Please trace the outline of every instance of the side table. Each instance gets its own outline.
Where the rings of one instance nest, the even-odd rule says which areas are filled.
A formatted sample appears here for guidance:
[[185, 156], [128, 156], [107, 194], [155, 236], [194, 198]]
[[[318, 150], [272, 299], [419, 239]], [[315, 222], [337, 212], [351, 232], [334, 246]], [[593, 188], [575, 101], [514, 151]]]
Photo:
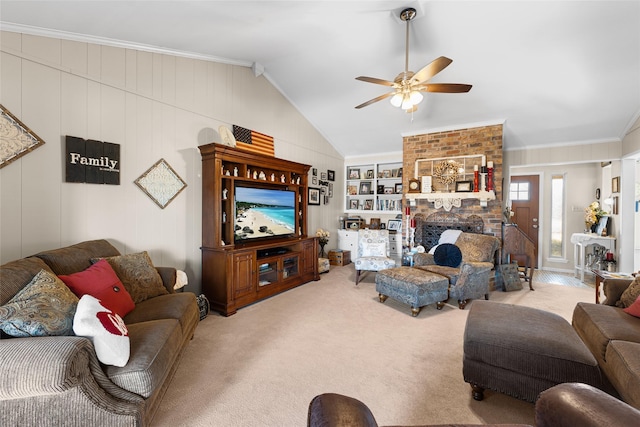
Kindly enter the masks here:
[[607, 280], [614, 279], [633, 280], [634, 278], [631, 274], [625, 273], [619, 273], [593, 269], [592, 271], [595, 276], [595, 294], [596, 292], [595, 300], [596, 304], [600, 304], [600, 285], [603, 284]]

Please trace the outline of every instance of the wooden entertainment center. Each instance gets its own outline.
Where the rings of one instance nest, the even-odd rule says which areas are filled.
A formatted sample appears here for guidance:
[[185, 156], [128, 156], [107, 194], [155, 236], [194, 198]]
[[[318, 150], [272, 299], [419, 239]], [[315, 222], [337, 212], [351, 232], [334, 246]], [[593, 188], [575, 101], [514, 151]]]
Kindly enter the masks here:
[[[307, 177], [310, 166], [219, 144], [213, 143], [198, 147], [202, 157], [202, 290], [209, 300], [212, 309], [228, 317], [242, 307], [313, 280], [319, 280], [316, 237], [307, 237]], [[256, 231], [247, 226], [241, 227], [237, 222], [235, 196], [238, 187], [272, 190], [284, 190], [294, 193], [295, 205], [294, 215], [295, 229], [286, 235], [254, 238]], [[261, 226], [260, 232], [266, 231]]]

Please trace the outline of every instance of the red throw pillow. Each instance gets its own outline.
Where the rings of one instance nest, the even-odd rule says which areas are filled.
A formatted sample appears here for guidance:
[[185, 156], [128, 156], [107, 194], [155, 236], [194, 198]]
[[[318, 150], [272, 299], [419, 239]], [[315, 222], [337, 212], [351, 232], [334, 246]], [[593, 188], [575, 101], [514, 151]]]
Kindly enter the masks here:
[[638, 317], [640, 318], [640, 296], [638, 296], [633, 304], [628, 307], [622, 310], [625, 312], [633, 316]]
[[90, 295], [101, 301], [102, 305], [122, 317], [134, 309], [135, 305], [130, 295], [122, 283], [109, 263], [106, 260], [102, 259], [97, 262], [83, 271], [69, 275], [62, 275], [58, 276], [71, 290], [79, 299], [86, 294]]

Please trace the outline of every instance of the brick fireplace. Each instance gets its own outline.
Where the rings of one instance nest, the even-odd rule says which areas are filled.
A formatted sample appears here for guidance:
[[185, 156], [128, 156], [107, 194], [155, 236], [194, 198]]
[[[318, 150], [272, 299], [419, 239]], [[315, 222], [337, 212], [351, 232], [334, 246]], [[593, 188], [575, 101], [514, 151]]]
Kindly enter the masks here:
[[[415, 160], [422, 159], [453, 157], [467, 155], [485, 155], [488, 161], [492, 161], [494, 166], [494, 181], [496, 200], [489, 201], [486, 207], [481, 207], [478, 199], [470, 199], [462, 200], [462, 207], [452, 207], [450, 212], [465, 217], [476, 214], [484, 220], [484, 233], [501, 237], [502, 209], [502, 174], [503, 157], [502, 153], [503, 137], [503, 125], [494, 125], [462, 129], [403, 137], [403, 188], [408, 188], [408, 180], [414, 177]], [[420, 214], [424, 217], [428, 217], [431, 213], [444, 211], [434, 208], [434, 203], [423, 200], [416, 200], [417, 206], [411, 208], [411, 215]], [[407, 200], [403, 200], [406, 206]]]

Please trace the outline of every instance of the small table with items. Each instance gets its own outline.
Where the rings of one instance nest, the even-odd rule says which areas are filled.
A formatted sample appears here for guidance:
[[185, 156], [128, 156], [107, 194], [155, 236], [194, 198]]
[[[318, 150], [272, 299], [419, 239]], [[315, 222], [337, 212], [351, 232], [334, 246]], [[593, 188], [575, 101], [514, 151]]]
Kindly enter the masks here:
[[615, 244], [616, 240], [614, 237], [606, 236], [602, 236], [592, 233], [574, 233], [571, 237], [571, 242], [574, 246], [574, 274], [577, 278], [578, 271], [580, 274], [580, 280], [584, 283], [584, 274], [588, 267], [585, 264], [585, 249], [588, 245], [597, 244], [604, 246], [611, 252], [615, 252]]
[[602, 270], [593, 269], [592, 271], [595, 275], [595, 290], [596, 294], [595, 299], [596, 304], [600, 304], [600, 285], [603, 284], [606, 280], [615, 279], [633, 280], [634, 276], [628, 273], [611, 272]]

